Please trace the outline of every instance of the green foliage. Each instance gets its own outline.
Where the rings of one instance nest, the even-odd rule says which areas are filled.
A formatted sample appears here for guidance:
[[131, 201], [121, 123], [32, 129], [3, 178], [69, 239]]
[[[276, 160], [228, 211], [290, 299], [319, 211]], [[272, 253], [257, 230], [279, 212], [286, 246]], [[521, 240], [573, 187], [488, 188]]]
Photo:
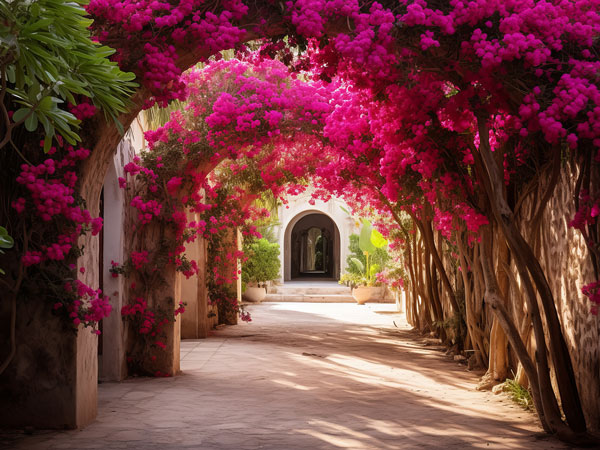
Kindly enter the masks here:
[[12, 238], [8, 233], [8, 232], [5, 228], [0, 226], [0, 249], [8, 249], [13, 247], [14, 243], [13, 239]]
[[506, 379], [502, 386], [502, 390], [510, 396], [513, 401], [517, 403], [524, 408], [529, 410], [533, 410], [534, 408], [533, 400], [530, 391], [524, 387], [515, 379]]
[[359, 259], [355, 257], [348, 257], [350, 258], [351, 266], [358, 270], [359, 273], [364, 273], [365, 271], [365, 266], [363, 262]]
[[358, 286], [362, 286], [366, 285], [365, 280], [362, 274], [360, 274], [345, 272], [347, 273], [342, 274], [339, 281], [339, 284], [343, 284], [352, 288], [353, 289]]
[[16, 109], [13, 116], [13, 123], [24, 125], [29, 132], [36, 131], [40, 123], [46, 135], [45, 151], [49, 150], [54, 135], [61, 134], [71, 145], [80, 139], [76, 131], [79, 126], [79, 119], [65, 109], [65, 102], [77, 104], [75, 96], [80, 95], [90, 98], [94, 105], [102, 109], [107, 116], [115, 119], [118, 114], [127, 111], [126, 101], [137, 84], [133, 83], [134, 74], [122, 72], [115, 63], [107, 58], [116, 51], [91, 41], [89, 27], [92, 22], [86, 15], [82, 0], [40, 0], [34, 1], [16, 0], [11, 2], [0, 2], [0, 61], [0, 78], [2, 82], [2, 96], [8, 93]]
[[353, 258], [356, 264], [361, 264], [362, 269], [360, 273], [352, 272], [347, 272], [343, 274], [340, 278], [340, 284], [344, 284], [349, 286], [353, 288], [357, 286], [378, 286], [381, 284], [376, 281], [376, 274], [380, 272], [380, 267], [376, 264], [372, 264], [369, 269], [369, 273], [366, 275], [365, 269], [361, 262], [355, 258]]
[[380, 232], [373, 228], [371, 223], [366, 219], [360, 219], [363, 225], [361, 228], [359, 238], [359, 247], [362, 252], [367, 252], [372, 255], [376, 250], [380, 248], [384, 248], [387, 244], [387, 240], [382, 236]]
[[452, 316], [442, 321], [433, 321], [432, 324], [436, 329], [444, 328], [448, 333], [450, 339], [452, 343], [457, 345], [461, 348], [463, 348], [465, 339], [467, 332], [466, 326], [462, 317], [461, 313], [454, 312]]
[[[366, 258], [359, 246], [359, 235], [355, 234], [351, 234], [349, 237], [349, 250], [350, 254], [347, 258], [348, 270], [350, 272], [359, 273], [363, 270], [356, 270], [359, 268], [353, 267], [352, 258], [357, 258], [364, 266], [366, 263]], [[371, 263], [376, 264], [382, 268], [387, 266], [389, 259], [388, 251], [384, 248], [379, 248], [371, 256]]]
[[[3, 227], [0, 226], [0, 254], [4, 253], [2, 249], [9, 249], [13, 247], [14, 243], [14, 242], [13, 238], [9, 235], [7, 230]], [[0, 267], [0, 274], [4, 275], [5, 273]]]
[[166, 107], [162, 107], [156, 104], [143, 112], [145, 121], [149, 129], [154, 130], [165, 125], [170, 119], [172, 112], [184, 109], [185, 105], [184, 103], [178, 100], [172, 100]]
[[269, 222], [262, 225], [258, 225], [257, 228], [258, 232], [260, 233], [262, 237], [272, 243], [278, 243], [278, 237], [276, 232], [276, 228], [281, 224], [278, 222]]
[[369, 221], [364, 221], [366, 219], [363, 219], [363, 226], [361, 228], [359, 236], [359, 247], [362, 252], [365, 253], [373, 254], [377, 248], [371, 239], [372, 235], [373, 229]]
[[[383, 246], [379, 248], [375, 247], [374, 253], [368, 255], [361, 249], [360, 242], [360, 236], [356, 234], [352, 234], [349, 238], [350, 242], [349, 247], [350, 254], [347, 258], [347, 271], [340, 279], [340, 283], [352, 286], [363, 285], [367, 285], [371, 286], [376, 285], [375, 276], [385, 268], [390, 258], [387, 251]], [[367, 255], [369, 260], [367, 265]]]
[[279, 253], [280, 255], [279, 244], [269, 242], [266, 238], [261, 238], [244, 245], [244, 252], [248, 259], [242, 266], [242, 281], [245, 283], [261, 283], [278, 278], [280, 266]]

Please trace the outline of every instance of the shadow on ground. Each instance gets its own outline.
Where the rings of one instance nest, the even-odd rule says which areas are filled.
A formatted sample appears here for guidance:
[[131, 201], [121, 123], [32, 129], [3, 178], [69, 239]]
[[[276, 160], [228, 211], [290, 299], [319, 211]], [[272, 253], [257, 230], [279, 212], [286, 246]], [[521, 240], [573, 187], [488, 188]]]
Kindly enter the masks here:
[[81, 432], [37, 432], [32, 436], [6, 435], [5, 442], [18, 449], [81, 449], [86, 448], [125, 449], [460, 449], [464, 448], [537, 449], [569, 448], [542, 433], [533, 416], [505, 398], [474, 390], [477, 377], [449, 359], [438, 349], [429, 347], [406, 325], [403, 316], [389, 311], [394, 305], [310, 304], [273, 303], [250, 307], [254, 322], [216, 331], [210, 339], [183, 341], [182, 346], [182, 375], [172, 379], [133, 379], [126, 382], [100, 385], [99, 420]]

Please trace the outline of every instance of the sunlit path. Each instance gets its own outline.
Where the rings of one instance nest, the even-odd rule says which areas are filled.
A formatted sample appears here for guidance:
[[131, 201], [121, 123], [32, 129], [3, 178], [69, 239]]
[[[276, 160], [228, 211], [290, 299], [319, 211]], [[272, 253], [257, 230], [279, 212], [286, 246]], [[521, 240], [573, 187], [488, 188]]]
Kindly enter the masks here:
[[395, 304], [369, 304], [362, 306], [346, 304], [270, 303], [250, 307], [254, 322], [216, 331], [210, 339], [183, 341], [182, 346], [182, 375], [174, 378], [152, 379], [130, 379], [122, 383], [101, 384], [98, 420], [82, 431], [41, 432], [27, 438], [20, 437], [10, 446], [21, 449], [320, 449], [352, 448], [356, 449], [471, 448], [521, 449], [526, 448], [568, 448], [540, 432], [533, 415], [522, 410], [505, 397], [475, 390], [476, 376], [409, 331], [402, 315], [392, 313]]

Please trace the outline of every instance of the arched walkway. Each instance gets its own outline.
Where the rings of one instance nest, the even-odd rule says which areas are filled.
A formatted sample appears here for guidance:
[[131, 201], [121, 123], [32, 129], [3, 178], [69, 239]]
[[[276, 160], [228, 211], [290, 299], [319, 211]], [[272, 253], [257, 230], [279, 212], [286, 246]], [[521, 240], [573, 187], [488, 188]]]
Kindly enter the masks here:
[[[77, 341], [73, 340], [76, 338], [70, 338], [70, 342], [66, 343], [63, 347], [70, 352], [73, 348], [75, 351], [72, 364], [63, 371], [66, 375], [76, 373], [77, 375], [74, 379], [75, 386], [71, 388], [71, 376], [64, 376], [67, 382], [60, 385], [60, 389], [54, 388], [54, 381], [51, 376], [48, 380], [37, 384], [42, 386], [49, 385], [53, 389], [48, 389], [49, 395], [53, 396], [52, 390], [55, 392], [61, 392], [61, 389], [66, 393], [63, 397], [69, 397], [68, 401], [70, 405], [69, 409], [76, 412], [70, 416], [77, 416], [75, 419], [71, 420], [71, 424], [82, 425], [93, 419], [95, 412], [94, 406], [86, 408], [86, 404], [91, 405], [95, 402], [96, 388], [96, 368], [94, 364], [90, 364], [90, 360], [95, 360], [95, 355], [97, 338], [94, 336], [83, 335], [81, 332], [77, 337]], [[117, 141], [120, 137], [116, 127], [112, 123], [100, 125], [100, 128], [98, 129], [100, 121], [97, 118], [85, 125], [85, 129], [83, 134], [89, 136], [88, 142], [85, 142], [87, 146], [94, 150], [88, 161], [83, 164], [83, 168], [80, 179], [79, 185], [81, 188], [79, 194], [87, 201], [93, 216], [97, 215], [98, 209], [98, 200], [100, 196], [100, 190], [112, 153]], [[484, 70], [478, 72], [475, 70], [471, 71], [471, 66], [477, 66], [477, 58], [474, 60], [471, 59], [472, 45], [457, 46], [457, 44], [462, 37], [463, 32], [466, 39], [464, 42], [468, 43], [471, 30], [465, 25], [457, 35], [457, 39], [441, 39], [442, 47], [438, 53], [443, 54], [446, 48], [452, 50], [445, 53], [450, 54], [456, 54], [456, 60], [445, 58], [432, 58], [431, 61], [427, 58], [423, 58], [427, 63], [427, 69], [420, 72], [433, 75], [437, 70], [440, 73], [445, 73], [447, 67], [451, 67], [450, 75], [446, 77], [440, 77], [439, 82], [443, 83], [447, 80], [460, 80], [461, 82], [456, 84], [461, 86], [461, 90], [465, 86], [465, 92], [470, 92], [466, 87], [470, 82], [478, 89], [483, 89], [487, 84], [489, 80], [489, 63], [483, 58], [481, 66]], [[546, 317], [550, 317], [554, 321], [549, 320], [545, 321], [552, 326], [547, 334], [553, 336], [559, 335], [560, 339], [552, 339], [550, 349], [550, 353], [555, 353], [557, 357], [553, 354], [551, 360], [554, 361], [559, 385], [568, 387], [575, 395], [562, 395], [567, 399], [571, 398], [575, 399], [578, 397], [575, 382], [573, 381], [575, 378], [570, 368], [570, 364], [569, 354], [564, 350], [567, 348], [564, 342], [562, 342], [560, 322], [556, 316], [553, 300], [551, 293], [542, 296], [542, 301], [545, 297], [547, 299], [544, 303], [546, 306]], [[324, 274], [331, 273], [334, 277], [339, 271], [339, 267], [336, 267], [334, 257], [330, 261], [327, 257], [329, 254], [329, 246], [324, 244], [327, 238], [327, 234], [321, 228], [314, 227], [311, 236], [311, 229], [307, 229], [306, 242], [300, 244], [300, 247], [306, 250], [306, 257], [301, 256], [297, 268], [298, 273], [323, 272]], [[244, 39], [256, 38], [256, 34], [270, 34], [279, 35], [284, 30], [292, 33], [294, 27], [290, 26], [289, 20], [290, 14], [295, 15], [296, 11], [290, 10], [292, 3], [288, 6], [279, 8], [271, 8], [268, 5], [266, 8], [271, 14], [263, 16], [269, 19], [268, 23], [263, 24], [254, 31], [254, 22], [255, 17], [263, 17], [256, 12], [262, 10], [262, 4], [258, 3], [250, 3], [250, 13], [242, 20], [236, 19], [236, 29], [239, 25], [239, 30], [246, 30], [247, 32], [240, 31], [240, 36], [245, 36]], [[401, 27], [393, 26], [388, 27], [389, 30], [393, 30], [394, 34], [390, 35], [390, 39], [398, 39], [397, 45], [389, 45], [390, 49], [402, 51], [401, 55], [405, 55], [403, 48], [403, 41], [409, 42], [418, 49], [418, 44], [412, 38], [413, 35], [409, 33], [416, 33], [414, 36], [421, 34], [422, 42], [423, 52], [430, 52], [434, 49], [428, 50], [432, 42], [439, 46], [441, 42], [433, 41], [429, 35], [430, 31], [422, 35], [422, 30], [418, 28], [414, 28], [410, 25], [411, 20], [402, 20], [403, 11], [397, 13], [395, 9], [389, 11], [386, 6], [385, 8], [391, 17], [396, 17], [398, 23]], [[504, 111], [505, 107], [507, 113], [514, 114], [518, 111], [518, 102], [511, 101], [506, 103], [504, 100], [518, 98], [522, 97], [523, 87], [526, 91], [534, 85], [526, 83], [524, 87], [520, 85], [515, 88], [510, 76], [505, 78], [498, 86], [493, 88], [494, 94], [498, 96], [499, 101], [490, 101], [477, 105], [473, 104], [473, 110], [487, 111], [490, 105], [500, 104], [504, 106], [499, 111]], [[89, 251], [77, 262], [81, 269], [88, 269], [86, 273], [79, 276], [80, 280], [84, 281], [95, 288], [98, 284], [99, 280], [101, 285], [105, 280], [102, 279], [102, 269], [98, 271], [98, 267], [102, 267], [102, 262], [98, 262], [100, 254], [97, 239], [92, 237], [84, 237], [80, 240]], [[202, 60], [209, 56], [212, 49], [210, 46], [199, 46], [194, 40], [190, 46], [182, 45], [177, 49], [179, 54], [176, 63], [178, 67], [182, 69], [190, 66], [197, 61]], [[133, 51], [128, 51], [128, 43], [134, 50], [139, 41], [134, 40], [138, 37], [132, 34], [130, 37], [122, 42], [123, 46], [126, 50], [122, 55], [116, 55], [118, 60], [122, 60], [121, 56], [126, 59], [124, 67], [134, 68], [138, 68], [138, 75], [141, 75], [141, 68], [145, 66], [135, 59], [140, 57], [139, 52]], [[140, 89], [132, 101], [133, 104], [138, 106], [133, 107], [131, 112], [124, 114], [121, 118], [121, 122], [125, 124], [125, 128], [128, 127], [135, 113], [152, 93], [143, 88], [144, 83], [140, 83]], [[339, 27], [337, 14], [332, 16], [336, 19], [332, 23], [328, 23], [330, 17], [324, 18], [323, 26], [325, 35], [333, 38], [337, 33], [351, 31], [350, 24], [347, 31], [345, 26]], [[486, 11], [490, 8], [486, 5], [482, 5], [481, 18], [490, 14], [490, 25], [486, 25], [495, 32], [498, 29], [497, 24], [499, 20], [504, 20], [504, 14], [508, 14], [504, 10], [491, 14], [495, 10]], [[526, 63], [524, 67], [523, 76], [520, 72], [516, 75], [522, 79], [533, 80], [532, 83], [537, 83], [537, 79], [542, 77], [537, 74], [538, 69], [541, 73], [547, 69], [536, 68], [533, 64]], [[562, 286], [569, 284], [575, 286], [578, 291], [576, 295], [562, 295], [560, 296], [568, 299], [573, 298], [583, 300], [579, 292], [582, 283], [575, 283], [568, 279], [568, 283], [561, 280], [556, 284], [558, 288], [553, 284], [552, 291], [557, 293], [559, 292], [564, 293]], [[113, 32], [113, 36], [108, 36], [112, 42], [113, 37], [117, 38], [122, 37], [123, 28], [121, 21], [116, 21], [111, 24], [108, 20], [110, 26], [106, 27]], [[148, 26], [143, 33], [137, 33], [142, 36], [144, 42], [149, 39], [153, 32], [152, 26], [153, 22], [149, 20]], [[169, 39], [163, 43], [167, 44], [172, 42], [169, 37], [170, 35], [182, 37], [180, 33], [173, 33], [161, 31], [159, 37], [161, 43], [163, 42], [162, 37]], [[443, 276], [441, 280], [446, 282], [447, 291], [451, 294], [448, 297], [452, 302], [455, 297], [452, 292], [454, 287], [448, 281], [448, 277]], [[561, 77], [554, 77], [552, 73], [551, 76], [547, 77], [548, 83], [548, 88], [544, 91], [553, 93], [552, 80], [559, 80], [563, 81]], [[526, 257], [519, 256], [519, 252], [515, 251], [513, 255], [509, 255], [512, 260], [519, 261], [519, 257], [523, 260], [531, 260], [530, 254], [526, 253]], [[444, 263], [438, 258], [434, 258], [438, 271], [444, 275]], [[483, 165], [483, 170], [477, 169], [483, 176], [490, 173], [490, 167], [496, 170], [496, 164], [486, 167]], [[519, 235], [520, 240], [514, 240], [508, 244], [512, 249], [524, 246], [514, 244], [522, 244], [522, 239]], [[474, 114], [480, 122], [480, 136], [484, 134], [481, 132], [486, 125], [481, 119], [485, 115]], [[587, 365], [589, 359], [584, 361], [577, 369], [587, 375]], [[505, 59], [509, 64], [509, 68], [514, 68], [514, 60], [515, 56], [508, 52], [504, 52], [508, 54], [510, 59]], [[577, 342], [573, 343], [573, 339], [569, 336], [574, 334], [578, 336], [578, 333], [565, 333], [569, 337], [567, 343], [572, 347], [577, 347]], [[509, 210], [509, 206], [503, 203], [497, 206], [492, 210], [496, 211]], [[554, 45], [547, 51], [551, 52], [557, 49], [569, 48], [571, 46], [565, 45]], [[501, 187], [495, 190], [502, 191], [502, 173], [498, 173], [496, 177], [498, 181], [497, 185]], [[566, 126], [565, 130], [568, 128], [574, 128], [570, 122], [572, 118], [568, 113], [565, 120]], [[45, 371], [42, 366], [34, 376], [39, 382], [39, 377], [43, 377]], [[436, 319], [437, 324], [443, 322], [445, 310], [442, 310]], [[520, 230], [520, 224], [516, 224], [510, 233], [504, 232], [505, 235], [509, 236], [515, 233], [514, 230]], [[544, 275], [538, 265], [533, 268], [538, 271], [537, 280], [544, 277]], [[575, 63], [569, 62], [569, 66], [574, 66], [576, 71], [580, 71], [578, 60], [574, 59]], [[466, 72], [460, 67], [463, 63], [467, 65], [469, 76], [466, 78], [462, 75]], [[566, 15], [569, 20], [562, 22], [571, 27], [570, 21], [574, 21], [578, 18]], [[580, 321], [572, 325], [569, 323], [571, 329], [577, 330], [584, 327], [579, 325]], [[419, 68], [419, 58], [429, 53], [420, 54], [417, 49], [416, 55], [421, 55], [413, 61]], [[585, 49], [585, 53], [581, 52], [581, 49], [576, 46], [572, 46], [575, 52], [584, 54], [589, 53], [589, 49]], [[372, 10], [373, 14], [381, 15], [381, 9], [375, 6]], [[473, 296], [475, 302], [481, 303], [482, 296], [480, 292], [478, 296]], [[554, 16], [563, 21], [562, 14], [547, 14], [548, 17]], [[38, 402], [39, 404], [39, 399], [32, 395], [32, 403], [35, 407]], [[538, 333], [537, 345], [541, 346], [544, 340], [540, 338], [540, 333]], [[568, 238], [568, 247], [573, 248], [577, 246]], [[590, 75], [590, 89], [594, 87], [594, 78]], [[451, 102], [454, 102], [458, 97], [447, 95], [444, 88], [444, 95], [452, 98]], [[106, 25], [101, 19], [95, 22], [104, 28]], [[583, 265], [577, 264], [578, 260], [574, 260], [577, 262], [568, 266], [578, 268]], [[428, 240], [431, 246], [435, 248], [435, 240], [432, 238]], [[540, 215], [534, 214], [534, 217], [540, 217], [540, 223], [544, 223], [545, 219]], [[161, 8], [161, 12], [157, 15], [157, 19], [163, 20], [163, 13]], [[596, 335], [587, 333], [585, 337], [589, 337], [593, 341]], [[536, 71], [535, 77], [526, 75], [533, 75], [528, 70], [532, 68]], [[576, 355], [572, 357], [574, 361], [580, 361], [583, 359]], [[354, 64], [341, 64], [340, 67], [354, 67]], [[556, 159], [558, 163], [554, 164], [558, 167], [561, 160], [560, 153]], [[563, 305], [559, 305], [558, 310], [563, 311], [568, 310]], [[491, 323], [488, 316], [485, 320], [481, 320], [480, 323]], [[560, 192], [566, 198], [573, 198], [570, 194]], [[294, 265], [290, 264], [289, 269], [291, 278]], [[344, 260], [343, 256], [338, 259], [338, 264], [343, 264]], [[492, 266], [491, 270], [484, 269], [484, 273], [492, 273], [494, 268]], [[591, 277], [583, 276], [577, 281], [581, 281], [582, 279], [591, 280]], [[321, 42], [333, 42], [333, 39], [321, 39]], [[589, 320], [585, 325], [585, 329], [593, 329], [589, 324]], [[487, 161], [494, 161], [488, 150], [488, 156]], [[496, 215], [497, 222], [502, 225], [503, 221], [499, 219], [498, 213]], [[567, 408], [565, 408], [570, 426], [572, 422], [568, 414]], [[321, 254], [321, 259], [318, 263], [317, 254], [320, 250]], [[453, 305], [454, 312], [459, 311], [458, 305]], [[161, 84], [170, 87], [174, 84], [170, 82]], [[527, 356], [527, 349], [524, 349], [520, 354]], [[598, 383], [580, 383], [585, 386], [587, 384], [594, 386]], [[575, 138], [575, 143], [577, 140], [577, 135], [573, 134], [568, 138]], [[581, 244], [581, 248], [585, 248], [585, 242], [579, 242], [577, 245]], [[556, 219], [562, 222], [567, 222], [564, 217]], [[377, 45], [373, 47], [379, 50], [385, 47]], [[527, 278], [525, 270], [521, 269], [521, 274]], [[120, 324], [120, 318], [115, 318], [115, 324]], [[40, 327], [42, 330], [42, 336], [46, 331], [46, 327]], [[403, 78], [388, 77], [386, 74], [386, 79], [401, 79]], [[538, 48], [535, 49], [535, 59], [537, 59]], [[51, 397], [59, 401], [61, 396], [57, 395], [56, 397]], [[482, 145], [481, 148], [487, 151], [487, 145]], [[530, 380], [534, 382], [536, 377], [529, 376]], [[321, 33], [320, 26], [316, 26], [315, 29]], [[476, 96], [472, 96], [471, 101], [475, 103]], [[44, 415], [51, 416], [52, 409]], [[87, 409], [89, 413], [83, 414], [79, 413]], [[179, 352], [177, 348], [173, 353], [178, 356]], [[299, 29], [299, 31], [305, 38], [305, 32]], [[540, 369], [538, 373], [548, 372], [546, 370]], [[406, 55], [408, 55], [413, 54], [410, 48]], [[552, 29], [552, 26], [540, 27], [541, 28]], [[570, 146], [573, 146], [573, 140], [568, 141]], [[580, 173], [585, 174], [586, 170], [580, 169]], [[53, 401], [46, 401], [45, 404], [53, 404]], [[534, 271], [530, 269], [533, 278], [535, 278]], [[481, 25], [475, 20], [474, 25], [477, 26]], [[492, 252], [494, 255], [497, 249], [492, 248]], [[421, 27], [420, 21], [417, 21], [416, 25]], [[169, 72], [177, 74], [177, 69]], [[536, 319], [538, 314], [530, 314]], [[152, 58], [157, 61], [163, 61], [159, 58]], [[367, 7], [361, 7], [362, 10], [367, 11]], [[308, 10], [311, 14], [315, 12], [309, 8]], [[533, 303], [536, 304], [536, 299], [534, 294]], [[435, 67], [429, 67], [430, 61]], [[565, 273], [569, 272], [569, 276], [572, 271], [564, 270]], [[578, 302], [575, 307], [581, 309]], [[435, 14], [443, 15], [438, 10]], [[374, 22], [379, 26], [379, 19]], [[329, 266], [331, 261], [333, 261], [333, 267]], [[592, 263], [588, 262], [587, 266], [591, 267]], [[329, 236], [328, 244], [333, 237]], [[592, 395], [587, 398], [598, 398]], [[494, 111], [489, 110], [490, 114], [493, 115]], [[569, 368], [565, 371], [561, 369], [565, 367]], [[561, 364], [561, 360], [567, 363], [568, 364]], [[378, 36], [378, 39], [382, 39], [382, 43], [384, 38]], [[455, 52], [455, 47], [461, 50]], [[547, 70], [557, 70], [553, 67]], [[560, 111], [563, 108], [553, 108]], [[501, 195], [494, 197], [502, 199]], [[543, 285], [538, 280], [538, 286]], [[434, 287], [437, 292], [437, 287], [434, 282]], [[106, 352], [108, 346], [102, 349]], [[561, 382], [561, 378], [566, 380], [566, 382]], [[419, 96], [417, 97], [417, 109], [418, 105]], [[36, 134], [34, 141], [39, 138]], [[562, 351], [554, 351], [554, 348], [561, 350]], [[546, 351], [542, 351], [541, 354], [545, 355]], [[513, 148], [520, 148], [517, 144]], [[24, 367], [21, 363], [17, 367]], [[404, 67], [404, 65], [396, 65], [399, 67]], [[554, 25], [559, 25], [558, 20]], [[397, 31], [402, 28], [402, 33]], [[460, 106], [460, 101], [455, 103]], [[540, 167], [545, 166], [540, 162]], [[522, 267], [525, 263], [521, 260]], [[541, 288], [546, 288], [545, 283]], [[227, 4], [223, 5], [227, 10]], [[479, 32], [479, 28], [473, 30]], [[118, 38], [114, 41], [118, 44]], [[387, 74], [387, 70], [381, 72]], [[419, 70], [415, 70], [415, 73], [419, 73]], [[561, 234], [561, 240], [565, 241]], [[416, 297], [415, 302], [420, 301]], [[500, 333], [494, 333], [495, 337]], [[163, 27], [154, 28], [159, 30]], [[175, 38], [176, 42], [181, 39]], [[457, 114], [462, 111], [456, 110]], [[448, 32], [448, 34], [454, 34], [454, 30], [452, 33]], [[558, 345], [553, 343], [559, 341]], [[353, 37], [346, 37], [353, 40]], [[178, 370], [174, 369], [173, 374]], [[5, 408], [7, 411], [12, 408]], [[203, 14], [203, 9], [199, 10]], [[414, 11], [410, 11], [411, 16]], [[237, 18], [237, 13], [233, 15]], [[524, 55], [519, 55], [519, 59]], [[501, 69], [499, 73], [504, 73]], [[410, 111], [410, 107], [405, 109]], [[573, 216], [570, 211], [569, 216]], [[311, 245], [307, 245], [310, 240]], [[556, 246], [548, 245], [552, 248]], [[562, 260], [567, 260], [567, 258], [562, 258]], [[16, 311], [16, 306], [12, 309]], [[376, 59], [380, 60], [379, 55]], [[549, 272], [554, 271], [550, 268]], [[120, 18], [122, 15], [116, 15]], [[191, 23], [189, 20], [185, 23]], [[547, 24], [552, 25], [550, 21]], [[208, 43], [213, 40], [207, 40]], [[487, 59], [488, 53], [485, 53]], [[395, 129], [401, 129], [399, 126]], [[459, 151], [458, 155], [462, 157]], [[521, 177], [515, 177], [517, 180]], [[317, 243], [320, 238], [320, 244]], [[428, 273], [431, 270], [427, 268]], [[537, 320], [539, 324], [541, 319]], [[61, 351], [56, 353], [60, 355]], [[520, 356], [522, 360], [526, 359]], [[586, 28], [592, 29], [591, 26]], [[564, 68], [565, 71], [570, 69]], [[92, 377], [87, 375], [93, 374]], [[292, 22], [296, 23], [296, 19]], [[537, 85], [535, 89], [539, 89]], [[534, 148], [538, 148], [537, 144]], [[249, 30], [252, 26], [252, 31]], [[171, 51], [170, 46], [168, 51]], [[589, 150], [586, 146], [586, 151]], [[484, 163], [486, 158], [483, 158]], [[107, 256], [106, 260], [110, 259]], [[463, 269], [463, 274], [466, 274]], [[486, 340], [485, 335], [483, 340]], [[45, 340], [41, 339], [42, 343]], [[20, 341], [19, 345], [23, 344]], [[506, 347], [506, 342], [503, 346]], [[297, 5], [301, 7], [300, 3]], [[355, 52], [348, 52], [352, 54]], [[560, 57], [565, 56], [561, 54]], [[585, 158], [591, 160], [592, 158]], [[549, 194], [551, 192], [548, 188]], [[589, 347], [584, 345], [582, 347]], [[174, 365], [172, 367], [179, 367]], [[108, 12], [111, 13], [109, 8]], [[407, 60], [410, 59], [406, 56]], [[251, 25], [247, 22], [251, 22]], [[384, 34], [382, 30], [381, 34]], [[384, 81], [383, 79], [378, 81]], [[555, 92], [559, 92], [557, 89]], [[482, 98], [486, 98], [484, 95]], [[583, 147], [581, 143], [579, 145]], [[476, 176], [474, 179], [478, 179]], [[111, 231], [107, 229], [107, 232]], [[481, 258], [484, 260], [487, 258]], [[490, 261], [490, 257], [487, 260]], [[59, 379], [59, 377], [53, 377]], [[585, 58], [588, 59], [587, 55]], [[586, 64], [585, 60], [583, 63]], [[550, 291], [549, 287], [547, 290]], [[565, 375], [560, 375], [566, 373]], [[431, 285], [430, 290], [431, 293]]]
[[442, 352], [434, 342], [410, 330], [402, 314], [392, 314], [393, 305], [272, 303], [252, 306], [253, 323], [219, 330], [210, 339], [182, 341], [181, 349], [183, 375], [175, 378], [131, 379], [121, 383], [104, 383], [99, 386], [99, 419], [81, 431], [33, 432], [33, 436], [0, 434], [0, 445], [6, 443], [9, 448], [30, 450], [77, 449], [83, 448], [165, 450], [184, 449], [234, 449], [239, 450], [274, 449], [448, 449], [480, 448], [501, 449], [565, 449], [569, 447], [541, 433], [534, 415], [521, 409], [505, 396], [474, 390], [479, 377]]

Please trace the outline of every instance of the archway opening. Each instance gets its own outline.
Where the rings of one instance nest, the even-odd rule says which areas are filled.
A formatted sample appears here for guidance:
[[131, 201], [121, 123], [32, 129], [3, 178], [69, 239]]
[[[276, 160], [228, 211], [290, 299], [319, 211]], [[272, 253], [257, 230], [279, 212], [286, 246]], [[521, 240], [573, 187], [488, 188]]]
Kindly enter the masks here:
[[313, 278], [339, 280], [340, 256], [340, 236], [338, 228], [334, 221], [324, 213], [310, 213], [291, 223], [286, 231], [286, 249], [289, 249], [289, 254], [285, 259], [286, 267], [285, 273], [290, 275], [288, 279], [302, 279]]

